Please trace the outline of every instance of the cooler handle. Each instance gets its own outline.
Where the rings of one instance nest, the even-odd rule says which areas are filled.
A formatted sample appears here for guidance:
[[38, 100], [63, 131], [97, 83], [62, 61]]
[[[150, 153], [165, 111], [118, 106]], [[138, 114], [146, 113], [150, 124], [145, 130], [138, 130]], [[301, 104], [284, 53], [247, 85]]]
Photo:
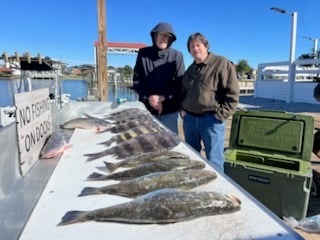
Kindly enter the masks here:
[[280, 110], [273, 110], [263, 109], [259, 109], [255, 111], [265, 112], [269, 112], [284, 113], [288, 113], [286, 111]]
[[261, 172], [274, 174], [274, 171], [267, 170], [253, 167], [248, 166], [244, 165], [242, 166], [246, 169], [253, 170]]
[[312, 182], [312, 178], [307, 178], [305, 182], [304, 183], [303, 188], [304, 192], [309, 193], [310, 193], [311, 189]]

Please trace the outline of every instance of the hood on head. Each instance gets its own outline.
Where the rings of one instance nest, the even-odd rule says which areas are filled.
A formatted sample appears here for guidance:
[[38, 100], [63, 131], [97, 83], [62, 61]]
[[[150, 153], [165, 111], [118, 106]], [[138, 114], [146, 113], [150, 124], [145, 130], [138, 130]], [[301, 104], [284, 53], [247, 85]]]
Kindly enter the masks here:
[[153, 45], [155, 46], [155, 34], [159, 32], [165, 32], [170, 34], [171, 36], [170, 40], [168, 44], [168, 47], [170, 47], [173, 42], [176, 41], [176, 35], [170, 23], [160, 22], [152, 29], [150, 33], [152, 40]]

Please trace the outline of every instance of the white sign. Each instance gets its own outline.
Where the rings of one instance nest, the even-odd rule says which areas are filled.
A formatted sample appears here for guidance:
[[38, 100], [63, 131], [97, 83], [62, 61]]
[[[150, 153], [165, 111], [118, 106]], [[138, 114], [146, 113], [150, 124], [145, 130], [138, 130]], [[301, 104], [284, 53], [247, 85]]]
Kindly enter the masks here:
[[47, 138], [51, 135], [52, 131], [52, 122], [51, 109], [49, 95], [49, 91], [48, 87], [43, 89], [33, 91], [15, 94], [16, 118], [17, 124], [18, 139], [20, 154], [20, 160], [21, 172], [23, 176], [26, 174], [39, 158], [40, 152]]

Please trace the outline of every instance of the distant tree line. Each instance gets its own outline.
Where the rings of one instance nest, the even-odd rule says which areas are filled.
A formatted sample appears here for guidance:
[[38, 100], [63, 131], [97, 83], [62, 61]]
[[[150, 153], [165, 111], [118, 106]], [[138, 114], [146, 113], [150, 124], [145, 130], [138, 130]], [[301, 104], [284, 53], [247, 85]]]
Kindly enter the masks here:
[[120, 77], [121, 80], [126, 81], [131, 80], [133, 76], [133, 68], [129, 65], [125, 65], [124, 67], [120, 67], [116, 68], [112, 66], [108, 66], [108, 69], [114, 70], [117, 73], [119, 73]]
[[[255, 77], [255, 69], [251, 67], [245, 59], [241, 59], [235, 65], [236, 72], [238, 79], [254, 79]], [[115, 67], [110, 65], [108, 68], [109, 70], [113, 70], [120, 75], [120, 79], [124, 81], [127, 81], [133, 78], [133, 68], [129, 65], [125, 65], [122, 67]], [[68, 67], [65, 66], [67, 65], [62, 65], [63, 74], [69, 72], [67, 71], [73, 68], [77, 68], [82, 69], [81, 73], [86, 73], [92, 71], [94, 71], [94, 65], [85, 64], [83, 65]], [[309, 59], [320, 58], [320, 52], [319, 50], [315, 53], [305, 53], [298, 57], [298, 59]], [[312, 66], [310, 65], [304, 65], [307, 66]], [[318, 64], [317, 67], [319, 67]]]
[[246, 60], [242, 59], [240, 60], [239, 60], [235, 67], [238, 79], [250, 79], [254, 78], [254, 69], [250, 66]]

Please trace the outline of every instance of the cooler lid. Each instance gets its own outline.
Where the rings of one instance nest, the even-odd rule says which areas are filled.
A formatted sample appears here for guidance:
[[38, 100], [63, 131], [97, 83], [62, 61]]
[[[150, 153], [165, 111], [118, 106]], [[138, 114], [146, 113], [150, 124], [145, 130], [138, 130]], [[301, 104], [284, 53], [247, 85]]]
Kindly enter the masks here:
[[310, 161], [313, 142], [314, 121], [313, 117], [304, 115], [284, 112], [264, 110], [239, 110], [233, 115], [232, 122], [229, 145], [230, 149], [237, 149], [258, 151], [262, 153], [275, 154]]

